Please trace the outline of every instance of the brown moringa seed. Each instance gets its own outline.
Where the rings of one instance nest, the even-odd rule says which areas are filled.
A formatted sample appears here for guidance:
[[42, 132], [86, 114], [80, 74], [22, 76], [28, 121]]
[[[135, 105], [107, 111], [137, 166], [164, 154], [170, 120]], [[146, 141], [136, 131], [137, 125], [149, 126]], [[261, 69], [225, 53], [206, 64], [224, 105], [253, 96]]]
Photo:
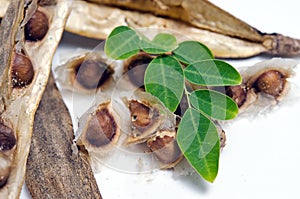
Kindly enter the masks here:
[[159, 118], [159, 114], [158, 110], [152, 108], [146, 104], [142, 102], [140, 102], [136, 100], [130, 100], [129, 104], [129, 108], [131, 115], [131, 121], [134, 127], [140, 130], [146, 129], [151, 127], [157, 120]]
[[89, 122], [86, 133], [86, 139], [89, 143], [90, 144], [95, 147], [100, 147], [109, 144], [116, 134], [117, 128], [117, 124], [114, 118], [110, 113], [107, 108], [103, 108], [99, 110], [98, 110], [94, 116], [93, 114], [93, 116]]
[[25, 26], [25, 39], [31, 41], [38, 41], [43, 39], [47, 33], [49, 28], [49, 24], [47, 16], [42, 12], [40, 11], [36, 11], [32, 16]]
[[151, 62], [152, 58], [147, 55], [138, 55], [138, 56], [133, 58], [129, 63], [127, 69], [127, 74], [131, 82], [136, 86], [141, 88], [144, 87], [144, 77], [146, 69], [149, 63]]
[[5, 125], [1, 123], [0, 124], [0, 152], [3, 151], [11, 150], [16, 144], [16, 139], [13, 130]]
[[156, 156], [158, 160], [164, 164], [164, 168], [169, 168], [174, 167], [176, 163], [180, 161], [182, 157], [182, 154], [180, 149], [175, 138], [176, 132], [174, 131], [158, 131], [156, 135], [148, 140], [147, 142], [147, 146], [153, 151]]
[[267, 94], [271, 95], [275, 97], [278, 97], [281, 93], [282, 92], [284, 87], [285, 81], [284, 75], [280, 72], [276, 70], [269, 70], [260, 75], [257, 79], [253, 86], [258, 92], [263, 92]]
[[85, 88], [88, 89], [95, 89], [101, 86], [106, 80], [110, 78], [113, 73], [113, 70], [106, 64], [100, 61], [94, 60], [87, 60], [82, 63], [76, 66], [75, 69], [76, 77], [76, 81]]
[[229, 86], [225, 88], [226, 92], [226, 96], [227, 95], [235, 101], [239, 108], [240, 107], [244, 104], [244, 103], [246, 99], [246, 94], [247, 96], [246, 89], [241, 85], [238, 85], [234, 86]]
[[26, 56], [22, 54], [18, 53], [14, 53], [12, 64], [11, 74], [12, 76], [12, 84], [14, 88], [18, 87], [19, 88], [23, 87], [31, 83], [33, 79], [34, 75], [34, 71], [32, 63], [30, 59]]

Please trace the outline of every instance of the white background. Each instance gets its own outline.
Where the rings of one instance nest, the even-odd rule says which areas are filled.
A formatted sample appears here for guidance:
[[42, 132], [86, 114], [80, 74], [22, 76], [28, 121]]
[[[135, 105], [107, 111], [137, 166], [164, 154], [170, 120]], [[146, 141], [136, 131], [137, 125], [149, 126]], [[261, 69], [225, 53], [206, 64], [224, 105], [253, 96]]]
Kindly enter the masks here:
[[[300, 198], [299, 186], [300, 172], [300, 156], [299, 149], [300, 135], [298, 114], [300, 113], [300, 102], [288, 102], [283, 104], [275, 110], [263, 116], [239, 119], [233, 122], [225, 129], [227, 133], [227, 145], [221, 154], [219, 174], [214, 184], [206, 183], [197, 175], [187, 176], [177, 176], [171, 171], [156, 171], [146, 174], [128, 174], [105, 168], [96, 176], [102, 196], [106, 199], [121, 199], [180, 198], [197, 199], [201, 198], [210, 199], [222, 198], [239, 199], [261, 199], [266, 198], [279, 199], [283, 198], [296, 199]], [[295, 37], [300, 39], [300, 28], [299, 24], [300, 14], [300, 2], [293, 0], [278, 1], [264, 0], [243, 1], [239, 0], [212, 0], [215, 4], [263, 32], [276, 32]], [[228, 62], [237, 67], [248, 66], [269, 58], [265, 56]], [[66, 33], [57, 52], [60, 53], [67, 47], [77, 46], [72, 35]], [[31, 198], [24, 188], [21, 198]], [[93, 45], [94, 41], [89, 42], [85, 40], [83, 46]], [[300, 60], [300, 56], [294, 59]]]

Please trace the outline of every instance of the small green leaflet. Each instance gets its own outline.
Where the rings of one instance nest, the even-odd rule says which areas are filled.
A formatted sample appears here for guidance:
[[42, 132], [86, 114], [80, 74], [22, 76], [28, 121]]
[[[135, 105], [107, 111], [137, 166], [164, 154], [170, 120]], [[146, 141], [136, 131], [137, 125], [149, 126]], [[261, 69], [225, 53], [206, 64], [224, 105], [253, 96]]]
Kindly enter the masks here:
[[206, 180], [210, 182], [214, 181], [217, 175], [218, 171], [220, 150], [220, 143], [218, 133], [216, 128], [213, 122], [203, 115], [198, 111], [194, 109], [189, 108], [184, 115], [179, 125], [177, 136], [177, 141], [180, 148], [184, 155], [188, 161], [197, 172]]
[[151, 54], [163, 54], [169, 52], [170, 52], [176, 48], [177, 46], [177, 42], [176, 37], [170, 34], [162, 33], [158, 33], [151, 41], [149, 40], [145, 37], [142, 38], [140, 42], [140, 47], [143, 51], [148, 53]]
[[210, 50], [204, 45], [199, 42], [193, 41], [185, 41], [181, 43], [180, 43], [178, 47], [173, 51], [173, 55], [180, 61], [186, 64], [190, 64], [201, 61], [209, 59], [213, 59], [213, 56]]
[[184, 88], [184, 79], [182, 67], [180, 63], [177, 60], [170, 56], [159, 56], [151, 61], [146, 70], [145, 75], [144, 81], [146, 92], [148, 92], [160, 99], [164, 104], [170, 111], [174, 112], [179, 104], [183, 94]]
[[119, 26], [113, 30], [106, 40], [104, 49], [108, 57], [119, 60], [126, 59], [132, 56], [137, 54], [139, 52], [140, 48], [139, 46], [140, 40], [138, 36], [135, 31], [131, 29], [126, 26]]
[[242, 79], [238, 71], [233, 67], [229, 64], [223, 61], [219, 60], [212, 59], [210, 60], [206, 60], [190, 64], [184, 70], [184, 72], [186, 79], [192, 83], [199, 85], [208, 86], [221, 86], [234, 85], [238, 85], [241, 83]]
[[234, 101], [229, 97], [219, 92], [211, 90], [204, 89], [202, 90], [197, 90], [191, 93], [189, 97], [191, 103], [194, 107], [195, 108], [201, 111], [211, 117], [215, 119], [222, 120], [227, 120], [235, 118], [237, 115], [239, 110], [238, 107]]

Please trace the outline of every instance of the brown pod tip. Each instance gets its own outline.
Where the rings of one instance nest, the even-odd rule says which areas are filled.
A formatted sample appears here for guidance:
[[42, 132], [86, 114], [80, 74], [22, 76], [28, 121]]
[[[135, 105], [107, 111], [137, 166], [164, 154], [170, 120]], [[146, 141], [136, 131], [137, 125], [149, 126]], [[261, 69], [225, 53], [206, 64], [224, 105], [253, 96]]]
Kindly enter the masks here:
[[11, 69], [12, 81], [13, 88], [20, 88], [25, 86], [31, 83], [33, 79], [34, 75], [34, 71], [32, 63], [28, 57], [22, 54], [16, 53], [15, 54], [13, 58]]
[[280, 96], [280, 95], [284, 88], [285, 82], [286, 81], [284, 75], [280, 72], [276, 70], [270, 70], [266, 71], [259, 76], [253, 86], [258, 92], [262, 92], [273, 96], [276, 97]]
[[47, 16], [42, 12], [40, 11], [36, 11], [32, 16], [25, 26], [25, 39], [31, 41], [38, 41], [43, 39], [47, 33], [49, 29], [49, 24]]
[[90, 119], [87, 127], [85, 136], [86, 140], [89, 144], [90, 145], [94, 147], [101, 147], [109, 144], [115, 137], [118, 133], [118, 127], [114, 117], [110, 112], [107, 107], [104, 106], [96, 111], [95, 113]]
[[76, 80], [81, 86], [82, 86], [87, 89], [94, 89], [98, 88], [102, 85], [110, 78], [113, 73], [113, 70], [105, 63], [98, 60], [87, 60], [75, 66]]

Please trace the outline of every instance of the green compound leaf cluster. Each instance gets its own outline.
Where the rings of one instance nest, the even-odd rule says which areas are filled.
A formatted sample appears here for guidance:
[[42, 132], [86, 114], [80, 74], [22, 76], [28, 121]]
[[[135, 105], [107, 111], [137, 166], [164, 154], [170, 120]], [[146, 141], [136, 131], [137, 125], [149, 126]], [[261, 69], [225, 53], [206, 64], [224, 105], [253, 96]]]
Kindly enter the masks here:
[[[235, 102], [227, 96], [219, 92], [206, 87], [237, 85], [241, 83], [242, 79], [237, 70], [229, 64], [223, 61], [215, 59], [209, 49], [204, 45], [196, 41], [185, 41], [178, 44], [176, 39], [173, 35], [165, 33], [159, 33], [151, 40], [132, 29], [125, 26], [119, 26], [112, 31], [105, 44], [105, 51], [108, 57], [115, 59], [126, 59], [138, 54], [141, 51], [156, 56], [149, 64], [145, 72], [144, 81], [145, 90], [160, 99], [169, 110], [173, 112], [177, 109], [184, 94], [188, 103], [188, 108], [183, 115], [179, 124], [176, 138], [178, 144], [184, 155], [194, 169], [206, 180], [210, 182], [214, 181], [218, 173], [220, 150], [220, 144], [218, 132], [216, 127], [214, 121], [219, 120], [227, 120], [235, 118], [238, 113], [238, 108]], [[189, 92], [185, 82], [204, 87], [202, 89]]]

